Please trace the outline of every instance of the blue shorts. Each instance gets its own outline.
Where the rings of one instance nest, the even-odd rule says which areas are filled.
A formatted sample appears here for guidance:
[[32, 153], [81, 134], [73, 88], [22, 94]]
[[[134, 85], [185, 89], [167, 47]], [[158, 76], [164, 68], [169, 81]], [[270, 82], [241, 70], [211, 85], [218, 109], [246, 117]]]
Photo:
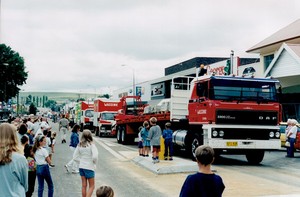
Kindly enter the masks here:
[[96, 177], [95, 176], [95, 172], [94, 171], [80, 168], [79, 169], [80, 176], [83, 176], [88, 179]]
[[140, 141], [138, 143], [138, 148], [143, 148], [143, 143], [144, 142]]

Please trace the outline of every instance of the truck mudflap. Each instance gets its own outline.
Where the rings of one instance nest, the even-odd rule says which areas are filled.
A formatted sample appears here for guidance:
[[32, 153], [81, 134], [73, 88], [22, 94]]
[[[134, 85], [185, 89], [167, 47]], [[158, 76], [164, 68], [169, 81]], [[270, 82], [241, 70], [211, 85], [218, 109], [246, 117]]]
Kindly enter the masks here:
[[281, 148], [279, 126], [272, 126], [250, 125], [222, 125], [208, 124], [203, 126], [203, 143], [212, 147], [216, 149], [224, 149], [222, 150], [231, 149], [248, 149], [272, 150], [276, 150]]

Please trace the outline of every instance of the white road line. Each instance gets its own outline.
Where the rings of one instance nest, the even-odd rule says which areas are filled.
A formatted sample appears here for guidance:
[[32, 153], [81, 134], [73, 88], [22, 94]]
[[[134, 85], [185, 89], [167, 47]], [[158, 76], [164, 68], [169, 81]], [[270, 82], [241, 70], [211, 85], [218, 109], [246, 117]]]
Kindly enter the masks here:
[[105, 144], [98, 139], [95, 140], [95, 141], [104, 148], [117, 158], [122, 161], [126, 161], [127, 159], [123, 156], [110, 148]]

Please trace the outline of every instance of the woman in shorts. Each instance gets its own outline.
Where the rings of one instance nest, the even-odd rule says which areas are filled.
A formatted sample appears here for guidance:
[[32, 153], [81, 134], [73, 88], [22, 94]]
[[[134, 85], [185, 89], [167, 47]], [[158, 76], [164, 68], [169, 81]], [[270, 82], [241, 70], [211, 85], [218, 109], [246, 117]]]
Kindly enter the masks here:
[[[91, 197], [94, 189], [95, 187], [95, 173], [96, 165], [98, 158], [98, 151], [94, 143], [93, 144], [93, 139], [91, 131], [87, 129], [83, 131], [80, 142], [76, 148], [74, 153], [73, 158], [75, 161], [79, 159], [79, 172], [81, 177], [82, 183], [82, 197]], [[87, 185], [89, 185], [88, 189], [87, 190]]]

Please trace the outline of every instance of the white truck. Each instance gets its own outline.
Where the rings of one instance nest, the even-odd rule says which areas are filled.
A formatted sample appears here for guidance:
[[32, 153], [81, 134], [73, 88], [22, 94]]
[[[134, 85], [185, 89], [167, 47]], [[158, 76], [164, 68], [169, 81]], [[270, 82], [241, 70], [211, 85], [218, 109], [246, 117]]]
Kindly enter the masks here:
[[100, 98], [102, 99], [98, 99], [94, 100], [94, 121], [93, 123], [96, 137], [97, 136], [114, 136], [117, 134], [113, 131], [116, 131], [111, 127], [116, 124], [115, 123], [114, 117], [117, 113], [122, 107], [120, 101], [114, 101], [107, 99]]

